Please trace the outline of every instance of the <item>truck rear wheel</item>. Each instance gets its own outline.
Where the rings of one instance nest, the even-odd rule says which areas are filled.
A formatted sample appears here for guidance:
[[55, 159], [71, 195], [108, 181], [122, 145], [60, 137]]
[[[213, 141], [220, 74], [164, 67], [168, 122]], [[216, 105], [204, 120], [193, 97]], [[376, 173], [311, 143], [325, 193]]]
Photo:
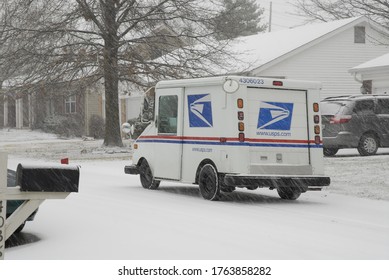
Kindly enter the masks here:
[[14, 233], [20, 233], [23, 229], [26, 223], [26, 221], [24, 221], [15, 231]]
[[220, 198], [220, 186], [217, 172], [214, 166], [210, 164], [205, 164], [201, 169], [199, 175], [199, 184], [200, 192], [204, 199], [216, 201]]
[[277, 188], [278, 196], [279, 194], [280, 198], [288, 200], [296, 200], [301, 194], [302, 193], [301, 190], [293, 188], [283, 187], [279, 187], [281, 188]]
[[143, 160], [140, 165], [139, 169], [140, 173], [140, 177], [141, 183], [143, 188], [150, 189], [156, 189], [159, 187], [160, 181], [154, 179], [154, 178], [148, 163], [146, 160]]
[[335, 155], [338, 151], [340, 149], [336, 148], [323, 148], [323, 152], [324, 156], [330, 157]]

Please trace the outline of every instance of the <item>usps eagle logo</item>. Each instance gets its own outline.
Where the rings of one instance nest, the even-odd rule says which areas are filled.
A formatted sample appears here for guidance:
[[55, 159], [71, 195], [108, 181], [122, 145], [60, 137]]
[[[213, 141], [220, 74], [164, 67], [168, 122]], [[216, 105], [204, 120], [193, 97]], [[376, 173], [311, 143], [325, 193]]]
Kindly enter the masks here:
[[189, 95], [188, 98], [189, 123], [190, 127], [213, 127], [212, 109], [211, 94], [199, 94], [197, 95]]
[[290, 130], [291, 126], [293, 109], [293, 103], [268, 102], [261, 102], [260, 105], [258, 121], [257, 129], [274, 130]]

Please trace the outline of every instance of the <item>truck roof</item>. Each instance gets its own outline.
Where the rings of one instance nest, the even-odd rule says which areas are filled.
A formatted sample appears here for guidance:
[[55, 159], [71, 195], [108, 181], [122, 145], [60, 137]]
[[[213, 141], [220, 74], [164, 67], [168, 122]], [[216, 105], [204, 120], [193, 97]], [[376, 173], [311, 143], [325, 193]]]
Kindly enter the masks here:
[[[285, 79], [274, 78], [264, 77], [252, 77], [231, 75], [231, 76], [223, 75], [225, 76], [219, 76], [199, 78], [187, 79], [167, 80], [161, 81], [156, 84], [156, 88], [184, 87], [193, 86], [220, 85], [227, 81], [235, 80], [241, 85], [252, 87], [289, 88], [287, 89], [321, 89], [321, 83], [319, 82], [301, 80]], [[273, 83], [276, 81], [278, 83]]]

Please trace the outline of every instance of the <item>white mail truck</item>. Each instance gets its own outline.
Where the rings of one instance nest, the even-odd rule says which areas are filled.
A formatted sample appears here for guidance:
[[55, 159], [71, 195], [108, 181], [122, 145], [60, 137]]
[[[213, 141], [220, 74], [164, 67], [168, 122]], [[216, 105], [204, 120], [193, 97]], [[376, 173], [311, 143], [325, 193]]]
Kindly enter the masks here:
[[238, 188], [246, 188], [252, 190], [261, 187], [276, 189], [281, 198], [292, 200], [296, 199], [303, 193], [309, 190], [319, 190], [330, 184], [330, 178], [324, 176], [323, 157], [319, 103], [320, 83], [315, 82], [254, 77], [224, 76], [216, 77], [161, 81], [156, 84], [151, 101], [144, 104], [153, 104], [155, 113], [148, 119], [150, 123], [134, 144], [133, 164], [124, 168], [126, 174], [139, 174], [142, 186], [147, 189], [157, 189], [161, 180], [198, 184], [202, 196], [208, 200], [218, 200], [223, 192], [230, 192]]

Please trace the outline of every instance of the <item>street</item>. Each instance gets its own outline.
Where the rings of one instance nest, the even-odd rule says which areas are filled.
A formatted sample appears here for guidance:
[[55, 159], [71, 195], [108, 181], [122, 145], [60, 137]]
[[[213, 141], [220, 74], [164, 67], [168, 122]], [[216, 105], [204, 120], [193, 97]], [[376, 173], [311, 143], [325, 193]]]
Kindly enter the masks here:
[[[343, 195], [331, 192], [331, 187], [320, 192], [309, 192], [304, 194], [296, 201], [285, 201], [280, 199], [274, 190], [260, 189], [255, 191], [239, 190], [224, 196], [222, 201], [214, 202], [205, 200], [201, 197], [197, 186], [163, 182], [158, 190], [146, 190], [141, 187], [138, 176], [124, 175], [123, 168], [130, 161], [107, 159], [103, 160], [83, 160], [71, 162], [81, 166], [80, 192], [71, 194], [66, 200], [47, 200], [41, 206], [35, 220], [28, 223], [18, 238], [24, 245], [7, 248], [5, 254], [6, 259], [276, 259], [389, 259], [389, 201], [376, 199], [360, 198], [353, 195]], [[355, 168], [368, 158], [347, 156], [342, 159], [325, 159], [338, 164], [328, 169], [335, 174], [344, 164], [344, 159], [352, 159]], [[19, 161], [39, 163], [44, 161], [10, 157], [8, 167], [15, 167]], [[355, 178], [349, 174], [347, 178], [332, 178], [336, 186], [342, 180], [350, 184]], [[389, 155], [381, 155], [367, 159], [382, 158], [387, 162]], [[370, 179], [380, 181], [380, 176]], [[31, 240], [25, 242], [24, 238]]]

